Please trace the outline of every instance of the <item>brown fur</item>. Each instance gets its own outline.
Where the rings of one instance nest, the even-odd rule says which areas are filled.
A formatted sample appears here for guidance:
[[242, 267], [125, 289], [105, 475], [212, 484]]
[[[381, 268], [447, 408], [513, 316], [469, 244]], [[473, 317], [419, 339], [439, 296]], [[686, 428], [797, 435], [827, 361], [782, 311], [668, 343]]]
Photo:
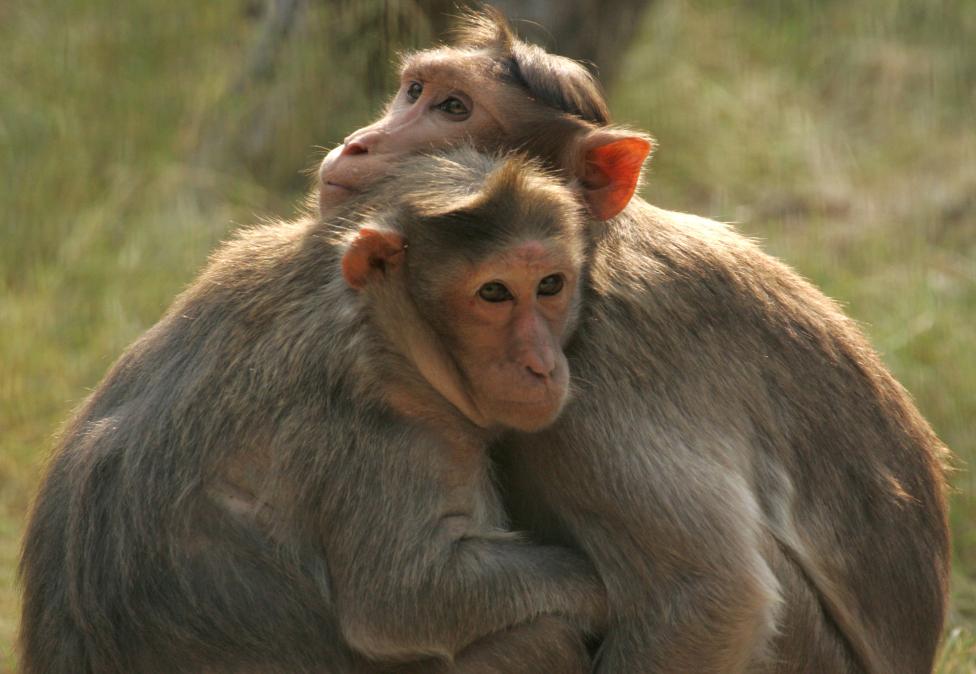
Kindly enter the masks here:
[[727, 227], [707, 220], [659, 210], [637, 201], [603, 231], [593, 259], [580, 330], [566, 350], [580, 391], [557, 424], [539, 435], [514, 437], [502, 446], [514, 520], [552, 541], [577, 544], [591, 557], [608, 586], [612, 627], [599, 657], [599, 672], [827, 672], [914, 673], [931, 671], [945, 613], [948, 541], [941, 463], [945, 450], [851, 322], [821, 293]]
[[[477, 201], [484, 213], [537, 214], [508, 222], [513, 234], [541, 236], [579, 254], [582, 221], [568, 192], [524, 160], [503, 162], [468, 153], [415, 160], [369, 197], [354, 201], [326, 222], [309, 219], [246, 230], [215, 253], [206, 269], [154, 327], [128, 349], [67, 426], [32, 511], [20, 566], [24, 595], [20, 642], [22, 672], [32, 674], [233, 673], [524, 672], [583, 673], [590, 667], [580, 631], [598, 626], [606, 613], [602, 586], [583, 557], [560, 547], [530, 545], [508, 531], [485, 449], [497, 430], [478, 428], [435, 392], [412, 359], [409, 325], [436, 314], [436, 302], [414, 302], [417, 281], [427, 276], [451, 278], [449, 269], [478, 237], [451, 232], [475, 216], [433, 206]], [[418, 235], [428, 226], [427, 240], [408, 236], [407, 274], [386, 269], [358, 294], [339, 275], [340, 259], [363, 222]], [[500, 246], [499, 227], [482, 227], [482, 242]], [[393, 662], [429, 657], [434, 659], [398, 668]], [[431, 337], [424, 347], [435, 352], [438, 337]]]
[[[949, 557], [943, 462], [947, 452], [857, 329], [828, 298], [726, 226], [691, 216], [666, 212], [635, 199], [619, 217], [593, 227], [594, 249], [580, 327], [567, 350], [579, 393], [556, 424], [540, 434], [512, 436], [499, 447], [510, 508], [518, 521], [541, 539], [577, 545], [593, 560], [610, 593], [612, 627], [599, 655], [598, 673], [711, 672], [913, 674], [931, 671], [945, 615]], [[411, 55], [404, 64], [404, 86], [416, 80], [470, 97], [473, 113], [487, 109], [492, 123], [471, 124], [466, 134], [482, 147], [518, 147], [542, 159], [582, 186], [588, 204], [603, 183], [591, 179], [585, 147], [596, 134], [621, 132], [602, 127], [610, 117], [598, 88], [580, 67], [520, 43], [496, 13], [467, 16], [457, 44]], [[384, 136], [350, 136], [365, 152], [341, 157], [338, 149], [323, 165], [323, 173], [349, 171], [359, 160], [389, 161], [417, 149], [456, 142], [460, 124], [444, 124], [445, 138], [397, 136], [386, 119], [402, 113], [394, 107], [372, 128]]]
[[535, 100], [553, 109], [559, 109], [586, 121], [602, 125], [610, 123], [611, 116], [599, 82], [581, 65], [569, 59], [548, 53], [539, 47], [519, 40], [501, 13], [487, 6], [481, 13], [468, 13], [461, 16], [454, 34], [456, 43], [463, 48], [484, 50], [497, 66], [495, 76], [507, 85], [523, 88]]

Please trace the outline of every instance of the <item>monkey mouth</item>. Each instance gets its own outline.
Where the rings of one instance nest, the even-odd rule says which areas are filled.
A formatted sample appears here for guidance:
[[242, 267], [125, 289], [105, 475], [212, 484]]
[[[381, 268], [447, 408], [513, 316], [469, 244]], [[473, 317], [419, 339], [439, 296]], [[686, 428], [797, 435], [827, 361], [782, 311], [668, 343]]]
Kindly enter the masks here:
[[319, 203], [320, 211], [324, 212], [333, 207], [345, 202], [359, 192], [358, 191], [344, 184], [331, 181], [322, 181], [319, 190]]
[[561, 402], [560, 397], [547, 390], [534, 395], [527, 392], [524, 396], [498, 401], [502, 404], [514, 407], [535, 408], [558, 407]]
[[348, 194], [353, 194], [357, 192], [352, 187], [331, 181], [325, 181], [323, 184], [323, 188], [328, 188]]

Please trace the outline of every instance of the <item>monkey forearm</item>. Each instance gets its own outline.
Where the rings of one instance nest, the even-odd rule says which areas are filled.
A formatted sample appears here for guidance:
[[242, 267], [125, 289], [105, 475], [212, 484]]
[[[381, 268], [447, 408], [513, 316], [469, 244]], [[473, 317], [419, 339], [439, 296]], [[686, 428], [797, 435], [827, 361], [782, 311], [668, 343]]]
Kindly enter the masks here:
[[549, 674], [588, 674], [593, 667], [581, 630], [560, 617], [548, 615], [503, 631], [497, 632], [475, 642], [458, 654], [454, 661], [434, 658], [369, 670], [369, 674], [537, 674], [541, 672]]
[[[453, 551], [443, 576], [445, 592], [455, 594], [453, 603], [460, 617], [484, 612], [484, 618], [490, 618], [495, 612], [504, 620], [502, 613], [513, 611], [531, 617], [541, 614], [558, 614], [566, 617], [582, 628], [595, 633], [605, 629], [607, 617], [606, 590], [590, 562], [580, 555], [563, 547], [530, 545], [519, 541], [472, 537], [461, 541]], [[497, 597], [509, 599], [509, 606], [502, 604], [497, 608], [488, 606], [473, 588], [495, 593]]]
[[[340, 620], [345, 637], [353, 648], [377, 659], [401, 658], [427, 654], [451, 657], [482, 637], [529, 621], [543, 614], [559, 614], [578, 627], [591, 632], [603, 631], [606, 619], [606, 596], [601, 582], [585, 559], [562, 548], [534, 546], [513, 540], [473, 537], [462, 539], [439, 553], [440, 560], [415, 577], [403, 575], [412, 566], [401, 559], [389, 575], [399, 583], [384, 593], [375, 587], [360, 587], [356, 593], [344, 593], [347, 599], [340, 608]], [[356, 590], [340, 580], [339, 587]]]
[[578, 627], [559, 617], [546, 615], [509, 630], [498, 632], [476, 642], [462, 651], [456, 660], [454, 671], [458, 674], [494, 674], [498, 672], [509, 674], [536, 674], [543, 672], [558, 674], [583, 674], [591, 671], [592, 665], [582, 634]]

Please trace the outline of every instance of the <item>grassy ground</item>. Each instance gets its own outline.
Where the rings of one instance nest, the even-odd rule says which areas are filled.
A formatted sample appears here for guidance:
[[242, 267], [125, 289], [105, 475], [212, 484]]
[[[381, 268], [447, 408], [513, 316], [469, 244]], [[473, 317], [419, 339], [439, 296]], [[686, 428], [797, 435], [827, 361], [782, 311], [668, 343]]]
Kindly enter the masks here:
[[[14, 570], [23, 516], [58, 425], [93, 386], [126, 344], [152, 324], [227, 231], [264, 215], [289, 215], [308, 180], [300, 171], [314, 163], [318, 145], [332, 144], [375, 112], [386, 80], [375, 73], [375, 47], [362, 37], [363, 25], [378, 25], [372, 2], [353, 10], [309, 9], [266, 78], [248, 76], [248, 57], [262, 25], [245, 1], [215, 3], [90, 0], [0, 3], [0, 283], [0, 648], [8, 665], [17, 616]], [[943, 674], [976, 672], [976, 484], [969, 466], [976, 460], [976, 128], [971, 117], [976, 106], [976, 4], [964, 0], [829, 2], [738, 2], [655, 0], [610, 92], [618, 120], [650, 130], [660, 141], [644, 191], [651, 202], [735, 222], [848, 306], [957, 457], [952, 507], [956, 563], [952, 613], [939, 671]], [[421, 21], [411, 33], [417, 44], [428, 40]]]

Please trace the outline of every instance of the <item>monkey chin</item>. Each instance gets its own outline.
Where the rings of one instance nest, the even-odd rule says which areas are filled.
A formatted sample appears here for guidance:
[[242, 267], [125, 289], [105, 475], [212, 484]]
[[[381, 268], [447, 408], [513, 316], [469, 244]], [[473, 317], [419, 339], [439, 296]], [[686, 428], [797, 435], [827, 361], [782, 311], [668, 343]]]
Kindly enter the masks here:
[[527, 433], [540, 431], [553, 424], [558, 418], [563, 409], [567, 396], [563, 395], [555, 399], [548, 399], [542, 402], [527, 402], [511, 401], [497, 402], [491, 406], [490, 415], [501, 428]]
[[[477, 408], [485, 418], [491, 421], [493, 427], [529, 433], [542, 430], [551, 425], [557, 420], [569, 399], [570, 395], [569, 378], [560, 371], [551, 379], [544, 383], [536, 381], [520, 381], [515, 384], [509, 381], [502, 387], [484, 388], [473, 396]], [[516, 396], [511, 395], [513, 391], [518, 391]]]

